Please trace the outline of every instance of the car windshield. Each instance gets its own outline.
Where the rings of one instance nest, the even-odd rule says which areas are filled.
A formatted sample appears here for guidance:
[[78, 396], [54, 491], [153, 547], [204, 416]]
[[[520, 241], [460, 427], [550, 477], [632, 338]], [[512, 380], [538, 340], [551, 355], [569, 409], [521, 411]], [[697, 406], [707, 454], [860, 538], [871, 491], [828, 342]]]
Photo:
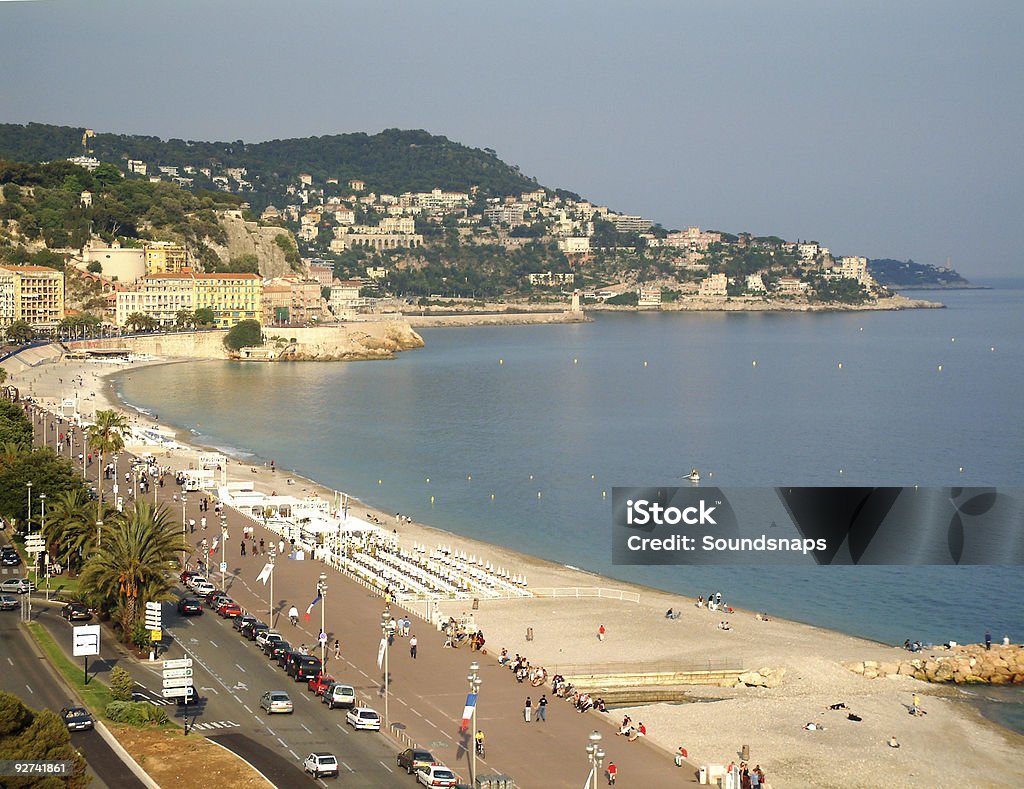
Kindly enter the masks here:
[[377, 713], [372, 711], [364, 711], [360, 713], [361, 717], [369, 719], [376, 719], [379, 717]]
[[451, 771], [442, 769], [434, 769], [433, 777], [440, 779], [454, 779], [454, 775]]
[[289, 697], [284, 693], [275, 693], [270, 695], [270, 699], [273, 701], [288, 701]]

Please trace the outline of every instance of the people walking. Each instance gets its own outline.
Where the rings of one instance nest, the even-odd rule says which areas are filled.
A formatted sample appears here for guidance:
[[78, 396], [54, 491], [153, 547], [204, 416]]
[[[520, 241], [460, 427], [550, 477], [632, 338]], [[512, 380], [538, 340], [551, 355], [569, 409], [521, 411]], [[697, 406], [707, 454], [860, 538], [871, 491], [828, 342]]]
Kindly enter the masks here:
[[418, 642], [416, 636], [412, 635], [410, 638], [410, 652], [412, 659], [416, 659], [417, 655], [417, 648]]
[[341, 659], [341, 653], [340, 642], [337, 638], [334, 643], [334, 655], [335, 659]]
[[543, 694], [538, 701], [537, 710], [537, 716], [536, 720], [539, 722], [546, 722], [546, 709], [549, 701], [546, 699], [546, 695]]
[[607, 769], [607, 777], [608, 785], [615, 785], [617, 776], [617, 767], [614, 762], [609, 762]]
[[598, 630], [598, 637], [599, 641], [604, 641], [606, 632], [605, 625], [601, 624]]
[[532, 712], [532, 702], [530, 697], [528, 696], [525, 701], [524, 708], [524, 719], [527, 723], [531, 722]]

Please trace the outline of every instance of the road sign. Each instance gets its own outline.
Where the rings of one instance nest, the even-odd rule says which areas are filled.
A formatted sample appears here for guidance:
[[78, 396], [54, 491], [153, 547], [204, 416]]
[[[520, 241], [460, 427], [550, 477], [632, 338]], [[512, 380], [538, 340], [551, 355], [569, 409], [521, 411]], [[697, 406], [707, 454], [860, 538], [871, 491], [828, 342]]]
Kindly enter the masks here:
[[220, 572], [226, 572], [227, 568], [227, 563], [225, 562], [221, 562], [219, 566], [220, 568]]
[[170, 688], [193, 687], [193, 679], [190, 677], [183, 677], [169, 678], [165, 677], [162, 681], [164, 689]]
[[154, 631], [162, 629], [162, 615], [160, 602], [147, 602], [145, 605], [146, 609], [145, 614], [145, 625], [147, 629]]
[[81, 656], [98, 655], [100, 652], [100, 625], [82, 625], [74, 627], [73, 638], [73, 656]]
[[194, 688], [190, 686], [184, 688], [180, 687], [176, 688], [164, 688], [161, 695], [165, 698], [179, 698], [183, 697], [190, 698], [194, 696]]
[[319, 636], [319, 641], [322, 643], [326, 643], [328, 639], [326, 633], [321, 632]]
[[172, 669], [191, 668], [193, 664], [192, 658], [186, 658], [184, 659], [171, 659], [162, 661], [162, 668], [165, 670]]
[[193, 668], [185, 668], [183, 669], [165, 669], [163, 672], [163, 679], [180, 678], [188, 678], [193, 676]]
[[162, 637], [162, 629], [150, 629], [150, 635], [151, 641], [156, 642], [161, 641]]

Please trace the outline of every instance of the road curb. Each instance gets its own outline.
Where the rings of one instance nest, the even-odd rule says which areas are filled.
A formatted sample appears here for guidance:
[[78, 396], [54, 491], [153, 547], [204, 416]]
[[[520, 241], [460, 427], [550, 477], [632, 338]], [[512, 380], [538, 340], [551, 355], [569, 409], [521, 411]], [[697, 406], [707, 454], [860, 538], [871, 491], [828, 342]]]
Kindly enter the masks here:
[[207, 737], [207, 741], [228, 752], [247, 765], [254, 772], [267, 782], [270, 787], [275, 787], [276, 785], [264, 774], [250, 762], [239, 754], [226, 746], [218, 742], [214, 739]]
[[121, 759], [138, 779], [150, 789], [160, 789], [160, 785], [153, 780], [134, 759], [131, 755], [118, 741], [109, 731], [101, 721], [97, 719], [95, 722], [95, 728], [108, 745]]

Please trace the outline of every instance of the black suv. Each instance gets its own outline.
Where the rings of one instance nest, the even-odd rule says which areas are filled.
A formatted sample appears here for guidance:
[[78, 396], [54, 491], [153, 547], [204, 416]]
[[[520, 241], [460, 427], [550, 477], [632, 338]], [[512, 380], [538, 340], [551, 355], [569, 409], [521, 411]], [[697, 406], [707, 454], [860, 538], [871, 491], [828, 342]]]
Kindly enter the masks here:
[[202, 606], [198, 600], [194, 598], [183, 598], [178, 601], [177, 606], [178, 613], [182, 615], [203, 615], [203, 610]]
[[267, 641], [263, 647], [265, 654], [272, 660], [277, 660], [282, 654], [286, 655], [291, 651], [291, 647], [289, 643], [282, 640]]
[[320, 659], [316, 657], [308, 655], [301, 655], [297, 653], [292, 653], [289, 657], [286, 669], [288, 675], [293, 677], [296, 682], [306, 681], [317, 676], [322, 671], [322, 665]]
[[262, 631], [266, 631], [270, 629], [269, 625], [262, 622], [257, 622], [245, 631], [244, 634], [249, 641], [255, 641], [258, 635]]

